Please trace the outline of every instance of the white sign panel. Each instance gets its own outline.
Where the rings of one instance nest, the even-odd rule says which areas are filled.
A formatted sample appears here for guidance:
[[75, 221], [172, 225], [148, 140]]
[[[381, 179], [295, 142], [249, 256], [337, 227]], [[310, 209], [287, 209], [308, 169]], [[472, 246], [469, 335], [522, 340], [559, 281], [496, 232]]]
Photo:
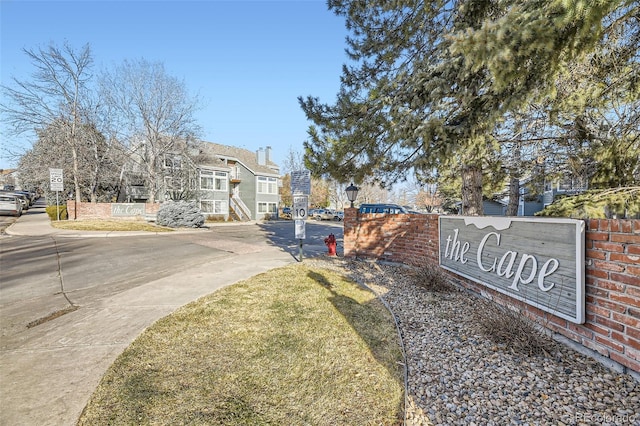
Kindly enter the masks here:
[[301, 239], [301, 240], [306, 238], [305, 231], [305, 223], [307, 223], [303, 220], [295, 220], [295, 238], [297, 239]]
[[301, 171], [291, 171], [291, 191], [292, 195], [311, 195], [311, 187], [310, 170], [303, 170]]
[[49, 168], [50, 174], [50, 187], [51, 191], [64, 191], [63, 174], [63, 169], [59, 169]]
[[308, 196], [293, 196], [293, 220], [306, 220], [308, 215]]
[[585, 321], [584, 241], [585, 226], [583, 221], [570, 219], [441, 216], [439, 220], [440, 263], [443, 268], [557, 316], [579, 324]]

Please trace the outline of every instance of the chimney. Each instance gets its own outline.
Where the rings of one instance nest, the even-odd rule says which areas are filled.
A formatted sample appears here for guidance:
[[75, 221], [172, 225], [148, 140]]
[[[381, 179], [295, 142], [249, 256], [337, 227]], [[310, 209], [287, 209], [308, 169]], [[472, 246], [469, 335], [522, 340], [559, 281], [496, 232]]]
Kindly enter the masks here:
[[259, 148], [257, 151], [257, 164], [262, 166], [266, 165], [265, 156], [265, 151], [263, 148]]
[[272, 161], [271, 154], [272, 150], [271, 146], [267, 146], [266, 148], [265, 155], [266, 163], [264, 164], [267, 164]]

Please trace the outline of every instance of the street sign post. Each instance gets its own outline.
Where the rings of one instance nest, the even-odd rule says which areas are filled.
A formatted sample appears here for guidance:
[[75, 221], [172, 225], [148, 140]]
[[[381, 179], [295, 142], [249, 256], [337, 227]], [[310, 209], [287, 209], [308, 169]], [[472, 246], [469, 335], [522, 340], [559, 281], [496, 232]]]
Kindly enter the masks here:
[[49, 168], [50, 174], [50, 187], [51, 191], [56, 191], [56, 200], [57, 220], [60, 221], [59, 202], [59, 192], [64, 190], [63, 169]]
[[308, 215], [308, 195], [299, 195], [293, 197], [293, 220], [306, 220]]
[[311, 187], [310, 170], [303, 170], [301, 171], [291, 171], [291, 191], [292, 195], [310, 195]]
[[291, 193], [293, 197], [293, 202], [294, 206], [293, 211], [293, 217], [295, 225], [295, 238], [299, 239], [299, 261], [302, 261], [303, 253], [303, 241], [305, 238], [305, 223], [308, 213], [308, 200], [311, 190], [310, 170], [303, 170], [301, 171], [291, 171]]
[[50, 187], [51, 191], [64, 191], [63, 173], [63, 169], [59, 169], [49, 168], [50, 176]]

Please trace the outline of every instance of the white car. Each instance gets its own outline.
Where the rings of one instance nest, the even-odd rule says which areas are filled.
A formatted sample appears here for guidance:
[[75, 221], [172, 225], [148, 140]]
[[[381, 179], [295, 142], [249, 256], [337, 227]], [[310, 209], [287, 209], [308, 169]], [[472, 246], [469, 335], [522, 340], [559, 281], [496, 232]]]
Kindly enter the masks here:
[[18, 217], [22, 214], [23, 209], [22, 206], [22, 202], [17, 195], [9, 194], [0, 194], [0, 215], [10, 215]]
[[313, 217], [317, 220], [334, 220], [335, 214], [332, 210], [326, 209], [319, 209], [321, 210], [316, 210]]

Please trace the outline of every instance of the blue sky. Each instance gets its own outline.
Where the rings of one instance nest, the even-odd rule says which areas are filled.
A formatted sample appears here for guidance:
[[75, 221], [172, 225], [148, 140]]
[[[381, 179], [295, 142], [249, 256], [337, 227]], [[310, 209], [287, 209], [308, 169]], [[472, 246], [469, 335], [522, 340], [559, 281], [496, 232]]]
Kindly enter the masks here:
[[[298, 96], [317, 95], [323, 102], [332, 103], [338, 91], [342, 64], [347, 63], [344, 20], [327, 9], [325, 0], [247, 0], [225, 1], [211, 0], [189, 1], [33, 1], [0, 0], [1, 78], [2, 85], [11, 85], [10, 77], [29, 81], [33, 68], [22, 49], [47, 48], [51, 42], [61, 47], [66, 41], [77, 50], [89, 42], [93, 55], [95, 68], [112, 68], [126, 60], [142, 59], [163, 63], [168, 74], [184, 81], [189, 92], [203, 98], [204, 108], [196, 116], [203, 131], [203, 140], [255, 150], [267, 146], [272, 146], [274, 159], [279, 165], [290, 150], [301, 152], [309, 124], [297, 101]], [[16, 165], [3, 156], [0, 160], [0, 169]], [[3, 145], [7, 140], [5, 129], [0, 129]], [[28, 147], [32, 139], [21, 141]]]

